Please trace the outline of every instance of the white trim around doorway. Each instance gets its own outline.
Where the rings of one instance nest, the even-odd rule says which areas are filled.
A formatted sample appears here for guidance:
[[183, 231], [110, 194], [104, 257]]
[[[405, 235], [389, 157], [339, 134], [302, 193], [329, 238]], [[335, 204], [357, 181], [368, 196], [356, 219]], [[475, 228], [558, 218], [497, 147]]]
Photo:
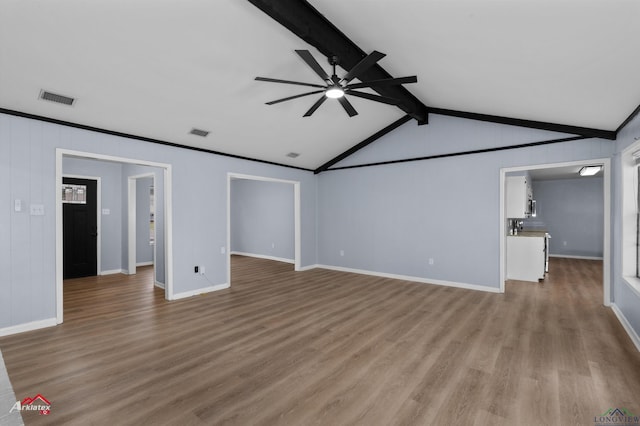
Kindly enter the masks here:
[[227, 264], [227, 283], [231, 285], [231, 193], [231, 181], [237, 179], [272, 182], [289, 184], [293, 185], [294, 195], [294, 271], [301, 271], [301, 227], [300, 188], [300, 182], [298, 181], [280, 179], [267, 177], [242, 174], [229, 172], [227, 175], [227, 240], [226, 244]]
[[56, 253], [55, 257], [56, 267], [56, 324], [63, 323], [63, 255], [62, 238], [63, 234], [62, 217], [62, 191], [63, 157], [74, 157], [155, 167], [163, 169], [164, 173], [164, 205], [165, 223], [164, 227], [165, 235], [165, 298], [173, 301], [173, 262], [172, 233], [173, 229], [172, 222], [172, 168], [170, 164], [93, 153], [60, 148], [56, 148], [55, 180], [56, 192], [56, 227], [55, 231], [56, 237]]
[[504, 168], [500, 169], [500, 212], [499, 216], [500, 242], [500, 290], [503, 294], [505, 290], [506, 270], [506, 227], [505, 223], [506, 219], [505, 189], [506, 175], [509, 172], [515, 172], [571, 166], [582, 166], [598, 164], [602, 164], [604, 169], [603, 184], [604, 207], [603, 240], [603, 304], [606, 306], [611, 306], [611, 160], [608, 158], [599, 158], [579, 161], [547, 164], [532, 165]]
[[[137, 185], [137, 179], [144, 178], [152, 178], [152, 184], [155, 188], [156, 184], [155, 177], [155, 173], [151, 172], [137, 175], [128, 176], [128, 183], [127, 187], [128, 191], [127, 197], [128, 203], [127, 207], [128, 239], [127, 243], [128, 251], [128, 257], [127, 274], [136, 274], [136, 267], [142, 265], [137, 262]], [[156, 246], [154, 242], [153, 251], [153, 261], [146, 263], [156, 265]], [[155, 272], [154, 274], [154, 282], [155, 280]]]

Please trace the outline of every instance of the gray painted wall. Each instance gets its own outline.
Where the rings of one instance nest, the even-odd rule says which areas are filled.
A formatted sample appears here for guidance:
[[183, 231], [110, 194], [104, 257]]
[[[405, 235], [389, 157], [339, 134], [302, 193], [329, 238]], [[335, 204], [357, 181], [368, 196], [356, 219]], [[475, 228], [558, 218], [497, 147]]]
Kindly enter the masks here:
[[[0, 243], [0, 296], [0, 329], [40, 320], [55, 318], [55, 257], [56, 245], [55, 228], [55, 149], [61, 148], [171, 164], [173, 179], [173, 239], [174, 293], [178, 294], [228, 282], [226, 263], [227, 255], [220, 253], [220, 247], [226, 247], [227, 235], [227, 173], [231, 172], [297, 181], [301, 182], [301, 266], [316, 264], [316, 186], [314, 173], [294, 169], [210, 154], [87, 131], [0, 113], [0, 181], [4, 183], [0, 189]], [[25, 212], [13, 212], [14, 199], [21, 199], [26, 206], [33, 203], [44, 204], [45, 216], [31, 216]], [[206, 266], [208, 280], [192, 271], [194, 265]]]
[[136, 180], [136, 263], [148, 263], [153, 261], [153, 247], [150, 243], [151, 232], [150, 231], [150, 192], [153, 180], [152, 178], [140, 178]]
[[[500, 168], [610, 157], [614, 147], [611, 141], [590, 139], [529, 148], [372, 167], [334, 171], [320, 174], [318, 180], [318, 262], [322, 264], [479, 286], [497, 289], [500, 285], [499, 255], [500, 239]], [[483, 147], [501, 146], [554, 139], [560, 135], [554, 133], [434, 115], [430, 115], [430, 125], [418, 126], [410, 122], [349, 158], [349, 164], [386, 160], [392, 155], [397, 159], [448, 152], [457, 152]], [[428, 264], [431, 257], [434, 261], [433, 265]], [[449, 131], [455, 138], [447, 137]]]
[[[117, 271], [128, 271], [128, 176], [152, 173], [156, 173], [156, 180], [160, 193], [157, 197], [157, 226], [156, 245], [159, 251], [156, 261], [156, 281], [164, 284], [164, 230], [163, 177], [162, 170], [157, 168], [116, 162], [72, 157], [63, 157], [63, 173], [69, 175], [96, 176], [101, 178], [101, 249], [101, 265], [99, 273], [109, 273]], [[153, 261], [153, 247], [148, 245], [148, 213], [149, 205], [148, 188], [152, 178], [139, 179], [146, 182], [146, 188], [141, 188], [142, 193], [137, 193], [138, 199], [142, 204], [137, 211], [141, 224], [137, 228], [140, 234], [138, 241], [144, 240], [142, 244], [137, 245], [142, 257], [138, 257], [137, 262]], [[103, 213], [106, 208], [108, 214]]]
[[293, 261], [295, 257], [294, 236], [294, 190], [292, 184], [241, 179], [232, 179], [231, 184], [231, 251], [279, 258]]
[[622, 212], [622, 198], [621, 189], [622, 181], [621, 160], [620, 153], [627, 147], [634, 143], [636, 139], [640, 137], [640, 115], [636, 115], [634, 119], [618, 133], [618, 137], [616, 141], [616, 152], [613, 157], [612, 196], [612, 225], [613, 229], [612, 236], [613, 243], [612, 251], [613, 255], [612, 266], [612, 298], [637, 335], [640, 335], [640, 290], [632, 288], [630, 284], [623, 278], [621, 252], [623, 248], [621, 243], [622, 223], [621, 210]]
[[[227, 173], [231, 172], [301, 181], [302, 267], [317, 263], [478, 285], [493, 288], [499, 287], [499, 177], [501, 168], [613, 157], [612, 193], [613, 247], [612, 288], [615, 302], [636, 332], [640, 334], [640, 296], [622, 278], [620, 260], [620, 175], [619, 152], [640, 136], [640, 117], [636, 117], [620, 134], [617, 142], [592, 139], [507, 151], [359, 169], [328, 172], [315, 176], [308, 172], [158, 145], [0, 114], [0, 181], [4, 183], [0, 191], [0, 281], [0, 328], [55, 317], [55, 147], [170, 163], [173, 172], [174, 270], [175, 293], [180, 293], [226, 282], [226, 256], [219, 251], [226, 243], [226, 209]], [[344, 161], [342, 165], [509, 145], [551, 139], [562, 136], [554, 133], [432, 115], [428, 126], [405, 125]], [[29, 216], [28, 205], [37, 203], [45, 206], [45, 216]], [[210, 283], [193, 273], [193, 265], [205, 265]], [[13, 201], [21, 199], [27, 211], [13, 212]], [[428, 258], [434, 258], [434, 265], [428, 265]]]
[[[165, 238], [164, 231], [165, 225], [164, 186], [164, 173], [162, 168], [122, 163], [122, 184], [121, 188], [122, 200], [122, 239], [123, 243], [121, 251], [122, 266], [123, 270], [128, 270], [128, 177], [152, 173], [155, 175], [156, 221], [156, 240], [155, 244], [156, 256], [154, 268], [155, 281], [160, 284], [165, 284]], [[148, 247], [148, 237], [147, 233], [148, 225], [148, 213], [149, 204], [147, 187], [142, 195], [136, 190], [136, 197], [144, 204], [136, 209], [138, 220], [136, 227], [137, 234], [136, 243], [137, 250], [143, 249], [151, 251], [153, 257], [153, 247]], [[136, 263], [143, 262], [138, 257]], [[141, 178], [136, 180], [146, 180]]]
[[603, 257], [604, 221], [604, 209], [603, 178], [597, 178], [583, 178], [537, 181], [533, 181], [533, 191], [537, 209], [537, 217], [533, 220], [544, 223], [547, 230], [552, 237], [550, 241], [550, 254], [563, 256]]

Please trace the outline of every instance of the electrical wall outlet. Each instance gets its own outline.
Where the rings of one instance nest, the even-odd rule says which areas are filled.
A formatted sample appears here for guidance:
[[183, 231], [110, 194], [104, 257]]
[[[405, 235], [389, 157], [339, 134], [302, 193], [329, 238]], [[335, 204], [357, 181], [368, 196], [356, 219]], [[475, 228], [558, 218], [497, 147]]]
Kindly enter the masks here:
[[433, 258], [429, 258], [428, 261], [429, 265], [434, 265], [434, 260]]
[[339, 256], [344, 256], [345, 254], [344, 250], [340, 250], [339, 254], [341, 255]]
[[204, 275], [205, 273], [205, 268], [204, 266], [200, 266], [200, 275]]
[[30, 215], [35, 216], [43, 216], [45, 213], [44, 209], [44, 205], [40, 204], [31, 204], [30, 207]]

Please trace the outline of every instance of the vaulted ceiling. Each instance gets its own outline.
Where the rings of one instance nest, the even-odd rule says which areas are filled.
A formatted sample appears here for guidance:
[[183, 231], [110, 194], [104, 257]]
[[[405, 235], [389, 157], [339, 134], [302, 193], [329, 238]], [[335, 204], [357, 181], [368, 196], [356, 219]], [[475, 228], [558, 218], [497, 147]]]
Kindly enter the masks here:
[[[187, 2], [157, 1], [3, 0], [0, 4], [0, 107], [3, 111], [228, 154], [314, 170], [409, 114], [414, 125], [434, 113], [452, 115], [610, 138], [640, 104], [640, 40], [637, 23], [640, 16], [640, 2], [633, 0], [512, 0], [416, 0], [284, 1], [196, 0]], [[329, 73], [328, 51], [338, 49], [338, 35], [352, 44], [340, 47], [347, 71], [355, 59], [376, 50], [386, 53], [378, 71], [394, 77], [417, 75], [418, 83], [407, 85], [402, 108], [353, 97], [349, 99], [359, 114], [350, 118], [337, 101], [328, 100], [310, 117], [301, 117], [316, 100], [315, 95], [267, 106], [265, 102], [305, 92], [308, 88], [255, 81], [256, 76], [323, 83], [294, 50], [306, 48]], [[71, 107], [38, 99], [41, 89], [76, 99]], [[308, 15], [296, 12], [300, 3], [333, 30], [329, 33], [310, 23]], [[192, 128], [210, 131], [206, 138], [190, 134]], [[287, 156], [290, 152], [301, 154], [295, 159]]]

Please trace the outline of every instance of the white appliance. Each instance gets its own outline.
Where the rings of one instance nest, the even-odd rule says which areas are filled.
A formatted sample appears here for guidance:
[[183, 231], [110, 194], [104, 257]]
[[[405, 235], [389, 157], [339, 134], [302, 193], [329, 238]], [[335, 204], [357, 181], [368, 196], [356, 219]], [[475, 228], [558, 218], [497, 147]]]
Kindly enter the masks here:
[[534, 282], [545, 278], [545, 273], [548, 272], [548, 248], [549, 234], [543, 231], [525, 231], [512, 236], [507, 236], [507, 250], [506, 254], [507, 266], [507, 279]]
[[549, 272], [549, 241], [551, 237], [551, 236], [548, 232], [546, 233], [545, 234], [545, 242], [544, 246], [545, 256], [545, 269], [544, 267], [545, 272]]

